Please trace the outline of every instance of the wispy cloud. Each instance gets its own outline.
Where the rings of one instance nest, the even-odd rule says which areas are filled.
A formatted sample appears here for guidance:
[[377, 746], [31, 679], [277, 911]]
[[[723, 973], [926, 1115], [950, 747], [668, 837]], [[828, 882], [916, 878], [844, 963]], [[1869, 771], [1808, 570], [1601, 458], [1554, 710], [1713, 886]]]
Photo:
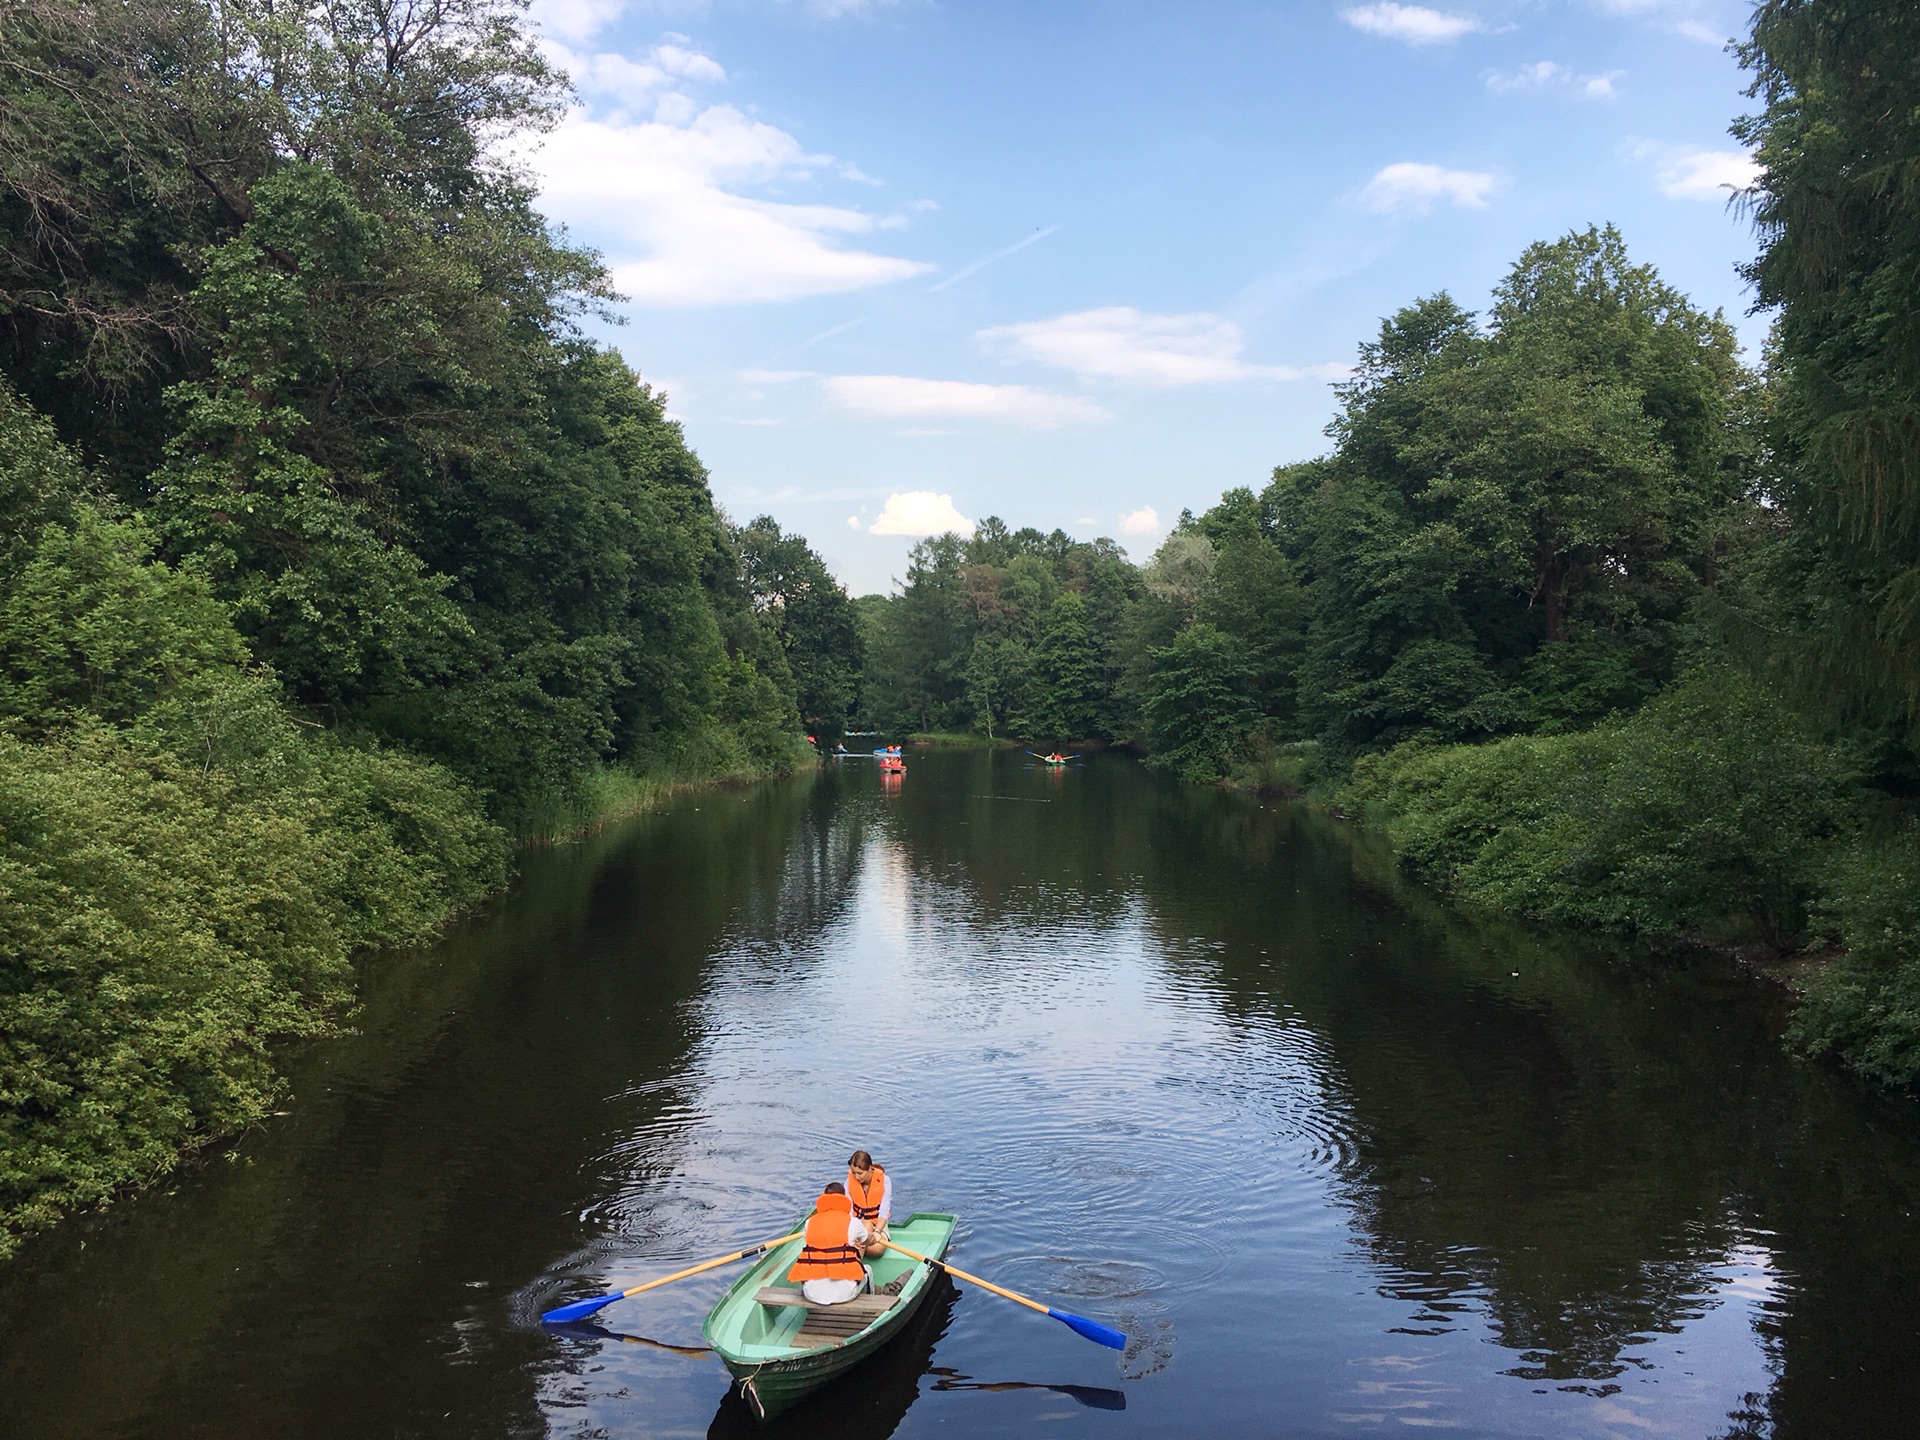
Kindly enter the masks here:
[[1694, 20], [1683, 20], [1675, 27], [1678, 34], [1687, 39], [1718, 48], [1729, 43], [1729, 36], [1722, 30]]
[[1206, 313], [1167, 315], [1145, 313], [1131, 307], [1108, 307], [1043, 320], [989, 328], [978, 332], [978, 338], [992, 345], [1004, 346], [1022, 356], [1090, 378], [1102, 378], [1162, 388], [1255, 379], [1287, 380], [1344, 377], [1348, 367], [1256, 365], [1241, 359], [1244, 342], [1238, 327], [1224, 318]]
[[1052, 429], [1068, 424], [1097, 422], [1111, 418], [1106, 410], [1087, 398], [1054, 394], [1021, 386], [992, 385], [892, 375], [830, 376], [822, 382], [830, 399], [850, 412], [891, 419], [940, 417], [982, 419], [1034, 429]]
[[1373, 3], [1345, 9], [1340, 14], [1347, 23], [1361, 30], [1416, 46], [1449, 43], [1483, 28], [1478, 20], [1469, 16], [1446, 13], [1421, 6], [1392, 3]]
[[1653, 163], [1656, 187], [1668, 198], [1694, 200], [1724, 200], [1753, 186], [1759, 176], [1759, 165], [1749, 152], [1738, 150], [1710, 150], [1642, 140], [1628, 148], [1632, 157]]
[[1590, 99], [1615, 99], [1618, 92], [1615, 83], [1625, 72], [1619, 71], [1584, 75], [1565, 65], [1544, 60], [1513, 69], [1489, 73], [1486, 78], [1487, 87], [1497, 93], [1511, 93], [1523, 91], [1561, 91], [1577, 94]]
[[1374, 175], [1358, 196], [1362, 204], [1380, 213], [1427, 214], [1439, 200], [1466, 208], [1484, 208], [1497, 183], [1492, 173], [1453, 170], [1426, 163], [1400, 162], [1386, 166]]
[[875, 10], [895, 5], [899, 0], [807, 0], [806, 8], [809, 14], [817, 18], [830, 21], [856, 16], [864, 16]]
[[928, 287], [930, 291], [940, 291], [961, 282], [989, 266], [1055, 233], [1059, 226], [1048, 226], [1012, 244], [973, 261], [955, 273]]
[[1138, 509], [1118, 516], [1117, 523], [1120, 533], [1133, 536], [1157, 535], [1163, 528], [1158, 512], [1151, 506], [1143, 506]]
[[[950, 494], [927, 491], [908, 491], [889, 494], [880, 516], [867, 528], [871, 534], [919, 537], [949, 533], [972, 536], [976, 525], [955, 508]], [[850, 517], [850, 525], [858, 528], [858, 517]]]

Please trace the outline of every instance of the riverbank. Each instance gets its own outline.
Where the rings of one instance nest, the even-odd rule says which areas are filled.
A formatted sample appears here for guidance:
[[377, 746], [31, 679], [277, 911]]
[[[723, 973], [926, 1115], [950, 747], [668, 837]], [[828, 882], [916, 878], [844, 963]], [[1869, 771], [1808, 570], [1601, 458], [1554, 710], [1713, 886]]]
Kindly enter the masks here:
[[908, 735], [902, 743], [917, 748], [952, 749], [1000, 749], [1017, 748], [1020, 742], [1002, 737], [990, 737], [964, 732], [915, 732]]
[[1920, 1081], [1920, 827], [1898, 799], [1867, 784], [1856, 750], [1820, 734], [1765, 686], [1731, 666], [1701, 668], [1631, 716], [1570, 734], [1514, 736], [1478, 745], [1405, 744], [1357, 759], [1344, 783], [1322, 775], [1314, 746], [1285, 746], [1236, 766], [1221, 782], [1236, 789], [1301, 798], [1337, 819], [1363, 820], [1388, 838], [1399, 866], [1477, 909], [1713, 952], [1734, 959], [1743, 973], [1789, 988], [1798, 1000], [1788, 1039], [1803, 1056], [1830, 1058], [1877, 1084], [1908, 1089]]
[[813, 748], [796, 736], [790, 765], [770, 769], [746, 756], [705, 749], [682, 755], [643, 770], [619, 764], [597, 766], [580, 777], [574, 790], [541, 806], [518, 841], [523, 845], [538, 846], [565, 843], [650, 811], [672, 798], [703, 789], [748, 785], [818, 767], [820, 760]]
[[[0, 959], [13, 974], [0, 1004], [0, 1263], [27, 1237], [77, 1210], [104, 1205], [163, 1178], [194, 1152], [262, 1121], [282, 1102], [287, 1044], [339, 1037], [359, 1006], [359, 963], [374, 952], [418, 950], [506, 889], [514, 838], [486, 818], [479, 798], [442, 767], [393, 751], [359, 749], [287, 730], [292, 747], [278, 758], [278, 785], [252, 785], [104, 730], [38, 746], [0, 736]], [[518, 844], [546, 846], [603, 828], [694, 789], [751, 783], [810, 765], [810, 748], [795, 736], [791, 765], [773, 770], [719, 743], [645, 771], [609, 765], [587, 772]]]

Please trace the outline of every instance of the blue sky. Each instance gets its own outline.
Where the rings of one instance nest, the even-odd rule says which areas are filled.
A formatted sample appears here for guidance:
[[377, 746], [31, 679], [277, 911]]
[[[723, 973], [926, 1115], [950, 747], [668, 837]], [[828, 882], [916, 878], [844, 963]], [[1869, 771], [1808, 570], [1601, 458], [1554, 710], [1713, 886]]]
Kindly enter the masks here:
[[1633, 253], [1707, 308], [1722, 307], [1754, 348], [1763, 330], [1735, 268], [1754, 251], [1750, 225], [1727, 201], [1751, 171], [1726, 126], [1752, 106], [1725, 41], [1744, 30], [1747, 5], [1726, 0], [1501, 0], [1423, 5], [1327, 0], [1274, 4], [918, 0], [534, 0], [543, 42], [576, 80], [581, 106], [527, 156], [548, 214], [604, 254], [626, 299], [606, 339], [668, 397], [736, 520], [767, 512], [809, 538], [854, 593], [888, 589], [916, 536], [985, 517], [1117, 539], [1143, 561], [1183, 506], [1202, 510], [1232, 485], [1261, 486], [1274, 466], [1323, 453], [1336, 380], [1384, 315], [1442, 288], [1475, 309], [1526, 244], [1598, 222], [1619, 224]]

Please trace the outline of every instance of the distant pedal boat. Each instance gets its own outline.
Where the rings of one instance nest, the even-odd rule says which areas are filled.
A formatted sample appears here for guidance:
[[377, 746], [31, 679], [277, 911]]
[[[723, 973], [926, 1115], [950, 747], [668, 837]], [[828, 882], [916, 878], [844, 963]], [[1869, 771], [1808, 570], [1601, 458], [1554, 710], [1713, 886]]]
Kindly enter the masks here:
[[[797, 1237], [758, 1262], [728, 1290], [705, 1318], [703, 1335], [728, 1368], [751, 1410], [760, 1420], [768, 1420], [860, 1362], [907, 1329], [906, 1321], [919, 1309], [940, 1277], [928, 1266], [892, 1252], [870, 1262], [875, 1292], [838, 1305], [820, 1306], [805, 1301], [798, 1285], [786, 1278], [803, 1242]], [[931, 1257], [944, 1259], [956, 1221], [955, 1215], [921, 1212], [890, 1228], [893, 1240]], [[909, 1276], [896, 1296], [880, 1292], [901, 1275]]]

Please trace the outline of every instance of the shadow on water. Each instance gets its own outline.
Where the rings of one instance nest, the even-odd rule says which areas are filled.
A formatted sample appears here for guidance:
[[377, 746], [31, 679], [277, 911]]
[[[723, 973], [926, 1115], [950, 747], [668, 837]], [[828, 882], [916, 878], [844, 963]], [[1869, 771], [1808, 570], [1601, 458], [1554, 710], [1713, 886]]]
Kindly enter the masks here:
[[937, 1377], [932, 1388], [937, 1391], [977, 1391], [991, 1393], [1004, 1393], [1020, 1391], [1042, 1391], [1065, 1395], [1086, 1408], [1113, 1411], [1126, 1410], [1126, 1394], [1120, 1389], [1071, 1384], [1049, 1384], [1019, 1381], [983, 1382], [944, 1367], [934, 1367], [932, 1373]]

